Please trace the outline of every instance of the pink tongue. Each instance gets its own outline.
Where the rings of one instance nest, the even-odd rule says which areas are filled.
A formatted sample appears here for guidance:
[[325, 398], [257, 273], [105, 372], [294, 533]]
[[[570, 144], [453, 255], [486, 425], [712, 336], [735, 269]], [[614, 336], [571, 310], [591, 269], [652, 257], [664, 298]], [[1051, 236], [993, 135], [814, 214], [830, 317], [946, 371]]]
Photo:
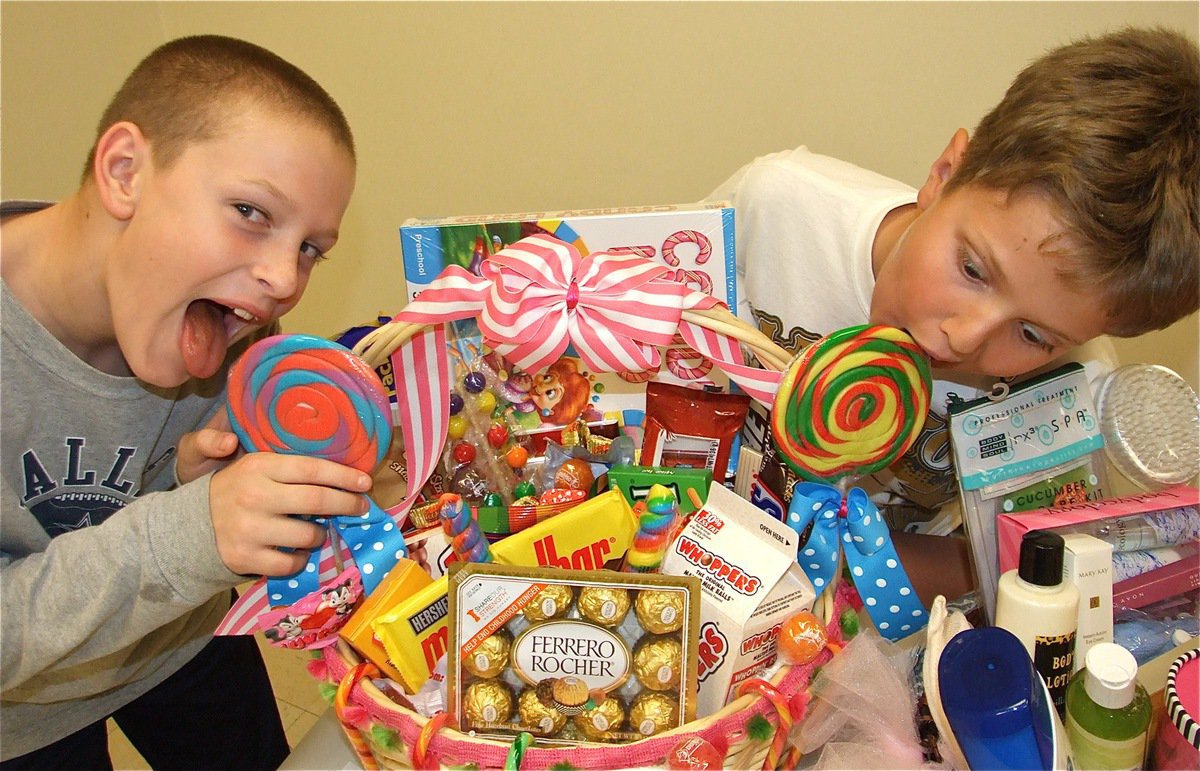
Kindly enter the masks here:
[[180, 338], [180, 348], [184, 363], [191, 376], [202, 379], [210, 377], [218, 370], [226, 355], [227, 343], [223, 311], [213, 303], [202, 301], [191, 302], [186, 312]]

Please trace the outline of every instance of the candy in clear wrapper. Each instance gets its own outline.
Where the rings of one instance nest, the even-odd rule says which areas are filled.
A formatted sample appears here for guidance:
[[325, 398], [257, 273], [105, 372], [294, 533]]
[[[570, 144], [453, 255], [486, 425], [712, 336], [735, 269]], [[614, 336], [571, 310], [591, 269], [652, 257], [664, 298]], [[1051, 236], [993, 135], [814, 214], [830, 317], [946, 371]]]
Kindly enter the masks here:
[[[558, 733], [566, 724], [567, 716], [555, 708], [550, 700], [553, 697], [548, 694], [546, 699], [541, 698], [539, 694], [540, 687], [526, 687], [522, 692], [518, 700], [518, 710], [521, 727], [530, 732], [540, 736], [551, 736]], [[552, 685], [552, 681], [546, 681], [548, 685]]]
[[646, 688], [658, 691], [670, 691], [679, 689], [682, 678], [683, 650], [679, 641], [676, 637], [648, 635], [638, 643], [634, 653], [633, 668], [637, 680]]
[[469, 725], [481, 727], [492, 724], [503, 723], [509, 720], [513, 712], [514, 702], [511, 690], [503, 682], [493, 679], [476, 681], [466, 688], [463, 694], [462, 702], [463, 716]]
[[646, 737], [659, 733], [677, 725], [677, 698], [672, 694], [655, 691], [646, 691], [636, 697], [630, 707], [629, 714], [630, 727]]
[[500, 675], [505, 670], [509, 663], [509, 654], [511, 647], [511, 637], [503, 631], [499, 631], [486, 639], [469, 655], [463, 659], [463, 667], [472, 674], [481, 678], [494, 678]]
[[659, 591], [649, 589], [638, 592], [635, 603], [635, 612], [640, 624], [649, 632], [657, 634], [671, 633], [680, 630], [684, 620], [683, 595], [678, 592]]
[[613, 626], [621, 623], [630, 609], [630, 598], [628, 590], [618, 587], [593, 586], [581, 588], [578, 599], [578, 607], [582, 616], [596, 623], [606, 626]]
[[539, 593], [529, 605], [521, 610], [527, 621], [543, 621], [563, 616], [569, 611], [574, 601], [574, 594], [570, 587], [558, 584], [553, 584], [548, 586]]
[[625, 711], [620, 699], [614, 696], [608, 696], [590, 709], [586, 709], [574, 718], [575, 725], [589, 741], [602, 741], [611, 737], [613, 731], [617, 730], [625, 720]]
[[558, 488], [588, 491], [594, 482], [594, 475], [588, 461], [578, 458], [570, 458], [563, 461], [554, 477], [554, 486]]

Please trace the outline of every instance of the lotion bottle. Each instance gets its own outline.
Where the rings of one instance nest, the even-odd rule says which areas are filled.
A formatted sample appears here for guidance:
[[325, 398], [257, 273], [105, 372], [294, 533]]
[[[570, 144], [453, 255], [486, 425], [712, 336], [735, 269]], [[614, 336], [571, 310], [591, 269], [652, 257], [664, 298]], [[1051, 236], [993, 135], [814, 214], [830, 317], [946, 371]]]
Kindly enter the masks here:
[[1063, 579], [1064, 539], [1056, 533], [1036, 530], [1025, 534], [1022, 541], [1018, 568], [1004, 573], [998, 581], [995, 625], [1010, 631], [1020, 640], [1038, 672], [1046, 682], [1052, 700], [1060, 716], [1065, 715], [1065, 697], [1073, 667], [1079, 597], [1077, 587]]
[[1085, 659], [1085, 668], [1076, 673], [1068, 686], [1066, 726], [1071, 752], [1071, 767], [1082, 769], [1132, 769], [1142, 767], [1147, 749], [1147, 739], [1152, 713], [1148, 693], [1136, 680], [1138, 665], [1133, 655], [1123, 647], [1112, 643], [1099, 643], [1090, 648]]

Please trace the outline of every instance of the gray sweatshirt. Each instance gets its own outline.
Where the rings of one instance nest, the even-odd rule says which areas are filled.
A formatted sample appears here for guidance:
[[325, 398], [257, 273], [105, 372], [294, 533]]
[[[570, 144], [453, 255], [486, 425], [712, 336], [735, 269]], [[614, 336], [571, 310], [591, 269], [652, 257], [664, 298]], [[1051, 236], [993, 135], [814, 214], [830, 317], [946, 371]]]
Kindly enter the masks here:
[[209, 380], [167, 390], [150, 387], [134, 378], [109, 376], [82, 362], [33, 319], [0, 281], [0, 628], [0, 757], [7, 759], [35, 750], [112, 713], [177, 671], [209, 641], [213, 630], [228, 608], [228, 589], [244, 579], [228, 570], [218, 556], [208, 505], [209, 476], [177, 487], [173, 465], [178, 438], [202, 425], [222, 401], [226, 367]]

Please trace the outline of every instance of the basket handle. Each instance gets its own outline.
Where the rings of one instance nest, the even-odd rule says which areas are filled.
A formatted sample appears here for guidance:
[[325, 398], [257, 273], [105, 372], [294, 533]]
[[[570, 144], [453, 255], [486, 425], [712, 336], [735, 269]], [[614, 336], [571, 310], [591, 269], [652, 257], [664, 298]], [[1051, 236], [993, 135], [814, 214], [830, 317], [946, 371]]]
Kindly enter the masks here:
[[350, 693], [363, 677], [372, 677], [379, 674], [377, 667], [369, 661], [363, 661], [352, 667], [339, 682], [333, 704], [335, 713], [365, 771], [378, 771], [379, 767], [366, 741], [359, 730], [347, 719], [346, 714]]

